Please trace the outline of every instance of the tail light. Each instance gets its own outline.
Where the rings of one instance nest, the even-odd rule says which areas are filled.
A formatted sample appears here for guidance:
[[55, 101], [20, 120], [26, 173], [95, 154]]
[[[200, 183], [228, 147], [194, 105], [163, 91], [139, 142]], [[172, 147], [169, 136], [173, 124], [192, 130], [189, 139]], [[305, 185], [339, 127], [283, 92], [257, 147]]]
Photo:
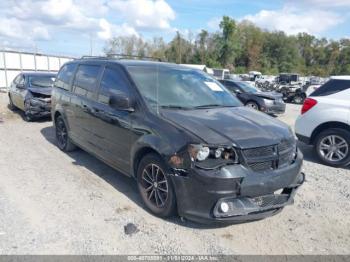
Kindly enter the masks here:
[[313, 107], [317, 104], [317, 101], [316, 100], [311, 98], [306, 98], [308, 99], [305, 99], [303, 106], [301, 110], [301, 114], [303, 114], [310, 110]]

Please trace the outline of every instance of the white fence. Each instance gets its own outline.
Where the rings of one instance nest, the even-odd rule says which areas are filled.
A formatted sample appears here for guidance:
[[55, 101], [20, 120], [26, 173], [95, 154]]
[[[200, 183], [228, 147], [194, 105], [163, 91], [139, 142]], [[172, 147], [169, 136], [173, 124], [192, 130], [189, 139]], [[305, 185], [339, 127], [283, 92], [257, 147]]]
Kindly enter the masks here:
[[17, 74], [23, 71], [46, 71], [57, 72], [64, 63], [73, 59], [72, 57], [62, 56], [55, 56], [43, 54], [35, 53], [30, 53], [4, 50], [0, 50], [0, 89], [7, 89], [11, 83], [13, 79], [17, 76]]

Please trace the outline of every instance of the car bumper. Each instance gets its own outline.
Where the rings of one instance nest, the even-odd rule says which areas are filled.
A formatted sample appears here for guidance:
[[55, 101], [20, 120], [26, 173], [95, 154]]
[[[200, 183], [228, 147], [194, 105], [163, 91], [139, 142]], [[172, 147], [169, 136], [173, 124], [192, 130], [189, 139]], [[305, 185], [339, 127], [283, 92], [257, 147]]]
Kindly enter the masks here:
[[265, 105], [265, 112], [271, 114], [281, 114], [285, 113], [286, 108], [286, 104], [284, 103], [278, 103], [280, 104], [269, 105]]
[[310, 138], [306, 136], [304, 136], [300, 134], [296, 133], [296, 135], [299, 141], [303, 143], [308, 144], [308, 145], [311, 144], [311, 138]]
[[[269, 172], [259, 173], [249, 170], [241, 165], [229, 166], [214, 170], [205, 170], [194, 168], [186, 175], [173, 175], [172, 180], [175, 187], [179, 215], [193, 221], [204, 223], [220, 223], [231, 224], [252, 221], [262, 219], [279, 213], [285, 206], [293, 203], [295, 193], [298, 188], [305, 181], [305, 175], [301, 172], [302, 158], [302, 153], [299, 151], [295, 160], [290, 166]], [[228, 212], [222, 212], [221, 205], [224, 201], [228, 207]], [[278, 189], [283, 191], [279, 194], [275, 193]]]
[[27, 109], [26, 113], [32, 117], [46, 117], [51, 115], [51, 102], [49, 102], [38, 100], [33, 100], [33, 98], [30, 102], [30, 106]]

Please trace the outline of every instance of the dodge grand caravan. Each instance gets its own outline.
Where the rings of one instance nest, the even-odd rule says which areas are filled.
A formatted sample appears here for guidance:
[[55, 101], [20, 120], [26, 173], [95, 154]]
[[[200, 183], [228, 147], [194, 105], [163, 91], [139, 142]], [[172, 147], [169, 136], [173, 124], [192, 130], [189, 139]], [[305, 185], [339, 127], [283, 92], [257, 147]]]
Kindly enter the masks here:
[[254, 110], [243, 107], [236, 97], [217, 81], [203, 72], [173, 64], [147, 61], [101, 58], [80, 59], [65, 64], [59, 72], [52, 93], [52, 116], [55, 127], [58, 147], [64, 151], [71, 151], [77, 146], [92, 154], [125, 175], [134, 177], [144, 204], [154, 214], [161, 217], [167, 217], [177, 214], [188, 219], [204, 223], [211, 222], [234, 223], [261, 219], [278, 213], [287, 205], [292, 203], [296, 190], [304, 181], [304, 175], [301, 171], [302, 155], [296, 146], [296, 142], [291, 130], [281, 122]]

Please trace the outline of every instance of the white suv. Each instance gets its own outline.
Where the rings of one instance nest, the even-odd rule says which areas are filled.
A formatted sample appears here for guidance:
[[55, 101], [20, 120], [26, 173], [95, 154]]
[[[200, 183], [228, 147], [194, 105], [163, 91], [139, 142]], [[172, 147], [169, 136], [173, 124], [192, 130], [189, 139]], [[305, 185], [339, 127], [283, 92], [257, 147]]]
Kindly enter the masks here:
[[302, 108], [302, 113], [298, 118], [295, 125], [295, 131], [299, 140], [307, 144], [314, 145], [316, 153], [322, 162], [328, 165], [336, 167], [346, 166], [350, 164], [350, 76], [337, 76], [329, 78], [331, 79], [316, 90], [306, 99]]

